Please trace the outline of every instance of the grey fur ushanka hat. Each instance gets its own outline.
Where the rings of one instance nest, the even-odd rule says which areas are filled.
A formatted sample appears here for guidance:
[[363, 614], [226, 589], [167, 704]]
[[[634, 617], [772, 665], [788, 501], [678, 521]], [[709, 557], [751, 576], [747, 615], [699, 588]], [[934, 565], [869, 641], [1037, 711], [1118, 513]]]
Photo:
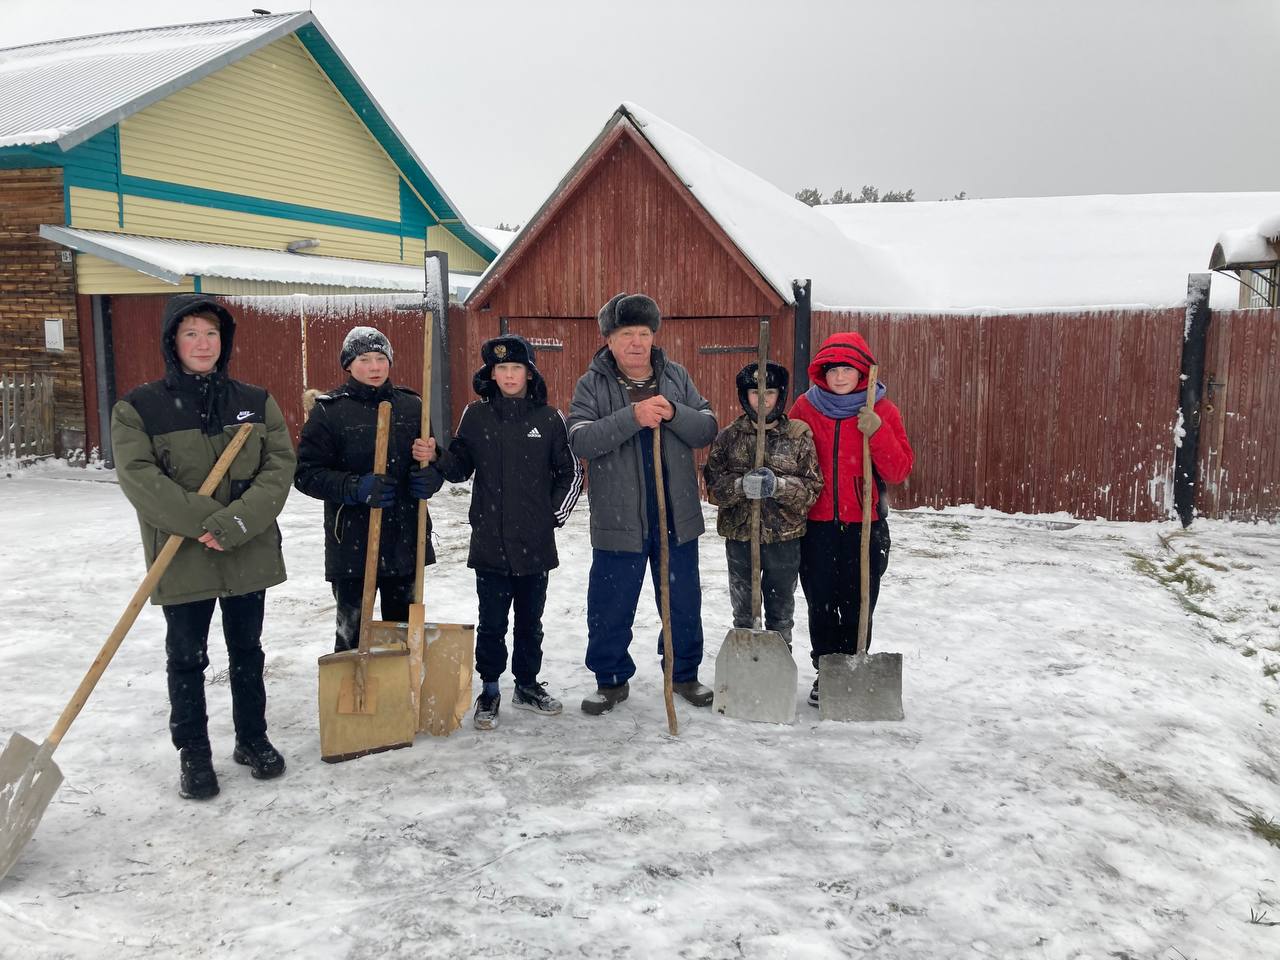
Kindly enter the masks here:
[[659, 308], [653, 299], [643, 294], [618, 293], [601, 308], [598, 314], [599, 328], [602, 336], [607, 337], [619, 328], [629, 326], [648, 326], [654, 333], [658, 331], [661, 321]]

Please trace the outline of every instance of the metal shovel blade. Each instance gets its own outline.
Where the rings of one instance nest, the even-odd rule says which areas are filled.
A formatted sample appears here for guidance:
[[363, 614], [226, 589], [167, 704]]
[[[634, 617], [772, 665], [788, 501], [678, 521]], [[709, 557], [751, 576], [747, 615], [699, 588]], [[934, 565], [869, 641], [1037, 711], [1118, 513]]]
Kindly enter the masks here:
[[735, 628], [728, 632], [716, 658], [713, 708], [714, 712], [729, 718], [761, 722], [790, 724], [795, 722], [797, 670], [792, 654], [781, 634], [775, 631]]
[[45, 811], [63, 780], [63, 775], [52, 758], [53, 747], [47, 743], [40, 746], [15, 732], [0, 757], [0, 881], [4, 878], [18, 859], [37, 827]]
[[824, 720], [847, 721], [900, 721], [904, 719], [902, 703], [902, 653], [878, 653], [857, 655], [831, 654], [819, 657], [819, 717]]

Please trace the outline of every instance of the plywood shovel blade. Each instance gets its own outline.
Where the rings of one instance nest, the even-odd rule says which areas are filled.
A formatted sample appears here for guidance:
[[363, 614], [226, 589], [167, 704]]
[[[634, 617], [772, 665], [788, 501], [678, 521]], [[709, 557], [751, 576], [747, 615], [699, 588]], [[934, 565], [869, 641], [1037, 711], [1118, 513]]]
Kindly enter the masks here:
[[32, 836], [63, 779], [61, 772], [52, 758], [53, 746], [47, 742], [41, 746], [15, 732], [0, 757], [0, 881], [8, 873]]
[[878, 653], [874, 654], [829, 654], [819, 658], [819, 717], [824, 720], [847, 721], [900, 721], [904, 719], [902, 700], [902, 653]]
[[729, 631], [716, 658], [713, 709], [715, 713], [729, 718], [761, 722], [790, 724], [795, 722], [797, 669], [790, 650], [781, 634], [775, 631], [736, 628]]
[[447, 735], [459, 727], [470, 706], [474, 656], [474, 626], [469, 624], [426, 623], [424, 627], [424, 676], [419, 698], [420, 708], [418, 730], [436, 736]]

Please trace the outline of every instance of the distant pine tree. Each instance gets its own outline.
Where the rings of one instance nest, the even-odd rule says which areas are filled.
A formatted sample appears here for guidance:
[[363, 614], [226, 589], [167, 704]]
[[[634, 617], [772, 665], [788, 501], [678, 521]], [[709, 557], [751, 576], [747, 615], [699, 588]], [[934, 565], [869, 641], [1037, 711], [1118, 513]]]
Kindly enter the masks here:
[[794, 194], [795, 199], [799, 200], [809, 206], [821, 205], [824, 201], [820, 192], [815, 188], [809, 188], [807, 187], [802, 189]]

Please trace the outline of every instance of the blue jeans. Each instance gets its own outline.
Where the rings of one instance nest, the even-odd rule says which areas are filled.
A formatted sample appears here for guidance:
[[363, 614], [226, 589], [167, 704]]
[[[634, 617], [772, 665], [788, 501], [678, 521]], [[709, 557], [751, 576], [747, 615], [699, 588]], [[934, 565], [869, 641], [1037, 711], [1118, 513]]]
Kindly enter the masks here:
[[[590, 572], [587, 605], [588, 641], [585, 664], [595, 675], [599, 686], [619, 686], [635, 675], [636, 667], [628, 651], [633, 635], [632, 627], [643, 582], [645, 566], [649, 565], [660, 614], [660, 543], [655, 525], [651, 525], [645, 551], [636, 553], [595, 549]], [[703, 653], [703, 640], [697, 538], [679, 546], [669, 536], [669, 578], [674, 682], [696, 681]], [[659, 630], [657, 649], [661, 659], [663, 646]]]

